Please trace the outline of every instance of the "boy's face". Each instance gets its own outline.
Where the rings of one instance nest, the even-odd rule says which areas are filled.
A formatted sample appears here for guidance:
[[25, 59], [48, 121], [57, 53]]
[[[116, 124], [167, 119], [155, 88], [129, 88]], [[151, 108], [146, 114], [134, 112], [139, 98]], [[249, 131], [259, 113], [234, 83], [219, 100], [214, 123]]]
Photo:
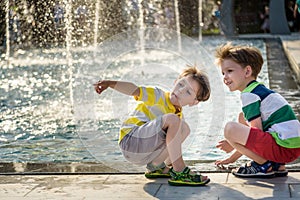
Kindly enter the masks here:
[[196, 95], [200, 88], [200, 87], [197, 81], [194, 80], [191, 76], [187, 76], [180, 79], [176, 80], [174, 87], [170, 95], [170, 99], [171, 103], [175, 106], [182, 107], [186, 105], [191, 105], [189, 106], [195, 105], [199, 102], [197, 99], [197, 95]]
[[248, 66], [244, 68], [241, 67], [241, 65], [235, 62], [230, 59], [225, 59], [221, 64], [221, 68], [223, 76], [223, 80], [224, 84], [228, 87], [230, 91], [237, 91], [235, 90], [243, 91], [252, 78], [251, 76], [252, 72], [252, 70], [250, 66]]

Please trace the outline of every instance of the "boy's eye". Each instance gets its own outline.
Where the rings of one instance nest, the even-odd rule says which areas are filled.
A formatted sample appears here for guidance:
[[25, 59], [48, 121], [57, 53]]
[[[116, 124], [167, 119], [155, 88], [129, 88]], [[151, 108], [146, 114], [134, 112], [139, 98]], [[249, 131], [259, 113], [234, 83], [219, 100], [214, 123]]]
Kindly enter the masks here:
[[193, 94], [188, 90], [187, 89], [187, 94], [189, 95]]
[[181, 82], [180, 81], [178, 85], [181, 87], [183, 86], [183, 83]]

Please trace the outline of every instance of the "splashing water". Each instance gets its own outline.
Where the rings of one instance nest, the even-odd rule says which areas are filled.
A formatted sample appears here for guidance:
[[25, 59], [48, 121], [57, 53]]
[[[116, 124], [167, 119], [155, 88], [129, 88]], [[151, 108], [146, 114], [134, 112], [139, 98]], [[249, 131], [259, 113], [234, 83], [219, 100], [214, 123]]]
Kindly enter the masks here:
[[[116, 169], [121, 169], [129, 166], [121, 154], [117, 144], [119, 127], [122, 121], [135, 106], [137, 102], [110, 89], [100, 96], [95, 93], [92, 84], [100, 79], [112, 79], [133, 81], [137, 84], [150, 85], [155, 85], [167, 90], [171, 88], [172, 84], [186, 64], [196, 64], [209, 75], [212, 88], [212, 95], [209, 101], [200, 104], [196, 107], [186, 108], [184, 112], [185, 118], [191, 127], [191, 134], [183, 145], [184, 159], [191, 160], [213, 160], [221, 157], [225, 154], [214, 148], [216, 141], [222, 138], [222, 129], [226, 121], [236, 120], [236, 114], [240, 110], [238, 93], [228, 93], [220, 78], [220, 72], [214, 64], [213, 52], [215, 47], [226, 42], [224, 38], [205, 38], [197, 41], [180, 33], [178, 1], [175, 1], [174, 11], [176, 19], [175, 31], [158, 27], [150, 28], [145, 25], [142, 7], [142, 1], [137, 1], [138, 19], [138, 25], [135, 29], [134, 18], [126, 22], [132, 24], [127, 31], [105, 38], [99, 27], [108, 26], [102, 19], [100, 9], [103, 5], [97, 0], [94, 8], [88, 16], [94, 16], [95, 24], [91, 23], [87, 20], [80, 36], [86, 40], [89, 31], [93, 32], [92, 41], [86, 43], [80, 47], [72, 45], [81, 41], [75, 39], [80, 23], [76, 23], [73, 13], [75, 3], [69, 0], [64, 0], [65, 9], [64, 20], [58, 21], [49, 20], [51, 25], [55, 28], [57, 35], [63, 35], [63, 42], [59, 43], [61, 38], [55, 39], [57, 45], [47, 48], [40, 48], [33, 46], [29, 49], [11, 48], [9, 24], [9, 1], [6, 1], [6, 35], [7, 39], [6, 46], [5, 62], [1, 62], [0, 97], [1, 108], [0, 133], [1, 162], [103, 162], [106, 166]], [[253, 45], [261, 49], [265, 58], [265, 49], [263, 40], [236, 40], [235, 43]], [[268, 73], [265, 66], [260, 79], [268, 85]], [[137, 169], [132, 165], [132, 171]], [[43, 37], [51, 34], [45, 33]]]

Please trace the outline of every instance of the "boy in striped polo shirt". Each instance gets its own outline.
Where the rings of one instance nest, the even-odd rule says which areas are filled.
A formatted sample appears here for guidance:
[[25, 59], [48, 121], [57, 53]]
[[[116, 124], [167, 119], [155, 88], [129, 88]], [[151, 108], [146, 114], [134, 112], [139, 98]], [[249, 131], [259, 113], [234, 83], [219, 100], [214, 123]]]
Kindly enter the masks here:
[[243, 155], [249, 157], [252, 161], [232, 171], [233, 174], [240, 177], [263, 177], [286, 176], [288, 173], [285, 167], [285, 163], [291, 162], [300, 156], [300, 124], [291, 107], [285, 99], [279, 94], [267, 88], [262, 84], [257, 82], [256, 79], [260, 71], [263, 64], [263, 59], [261, 53], [257, 48], [245, 46], [234, 46], [229, 43], [218, 48], [216, 52], [216, 60], [222, 71], [224, 84], [228, 87], [230, 91], [241, 91], [242, 111], [239, 117], [239, 122], [228, 122], [225, 127], [224, 132], [225, 140], [220, 141], [216, 147], [228, 153], [235, 149], [235, 151], [229, 158], [222, 160], [217, 160], [214, 164], [219, 165], [233, 163]]
[[[156, 87], [137, 86], [130, 82], [106, 80], [100, 81], [94, 84], [96, 92], [100, 94], [109, 87], [122, 93], [128, 95], [133, 96], [139, 103], [135, 109], [123, 123], [120, 132], [119, 141], [119, 145], [125, 158], [132, 163], [139, 165], [147, 165], [148, 172], [144, 173], [147, 178], [171, 177], [168, 182], [172, 185], [186, 185], [199, 186], [207, 184], [210, 180], [207, 176], [203, 176], [196, 172], [191, 171], [185, 164], [182, 157], [182, 151], [181, 146], [184, 141], [190, 132], [189, 125], [182, 119], [182, 107], [187, 105], [192, 106], [197, 104], [201, 101], [206, 101], [210, 95], [210, 88], [207, 76], [195, 67], [189, 67], [182, 72], [177, 80], [171, 92], [168, 92]], [[171, 170], [168, 165], [172, 166]]]

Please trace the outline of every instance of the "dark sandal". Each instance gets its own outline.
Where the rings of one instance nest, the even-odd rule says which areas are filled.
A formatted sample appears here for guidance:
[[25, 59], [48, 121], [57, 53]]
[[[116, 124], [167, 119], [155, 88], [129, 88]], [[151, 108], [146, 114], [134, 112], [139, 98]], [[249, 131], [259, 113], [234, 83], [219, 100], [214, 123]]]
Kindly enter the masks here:
[[272, 168], [274, 172], [276, 177], [283, 177], [288, 175], [288, 170], [284, 169], [286, 170], [279, 170], [280, 166], [285, 165], [285, 163], [278, 163], [271, 161], [272, 165]]
[[238, 176], [236, 177], [251, 178], [270, 178], [275, 176], [275, 175], [274, 171], [268, 171], [272, 166], [272, 162], [268, 161], [261, 165], [260, 165], [254, 161], [251, 161], [251, 165], [249, 167], [246, 163], [244, 167], [239, 167], [238, 170], [232, 170], [233, 175]]
[[203, 177], [199, 172], [195, 172], [195, 174], [190, 174], [190, 170], [187, 166], [182, 172], [177, 172], [173, 170], [173, 168], [170, 169], [170, 173], [171, 177], [168, 181], [169, 184], [175, 186], [203, 186], [210, 182], [210, 179], [207, 177], [205, 180]]
[[145, 172], [145, 177], [150, 179], [161, 178], [169, 178], [171, 177], [170, 173], [170, 169], [167, 173], [164, 173], [165, 169], [167, 168], [165, 164], [163, 162], [161, 165], [157, 166], [155, 166], [151, 163], [147, 164], [147, 166], [148, 172]]

